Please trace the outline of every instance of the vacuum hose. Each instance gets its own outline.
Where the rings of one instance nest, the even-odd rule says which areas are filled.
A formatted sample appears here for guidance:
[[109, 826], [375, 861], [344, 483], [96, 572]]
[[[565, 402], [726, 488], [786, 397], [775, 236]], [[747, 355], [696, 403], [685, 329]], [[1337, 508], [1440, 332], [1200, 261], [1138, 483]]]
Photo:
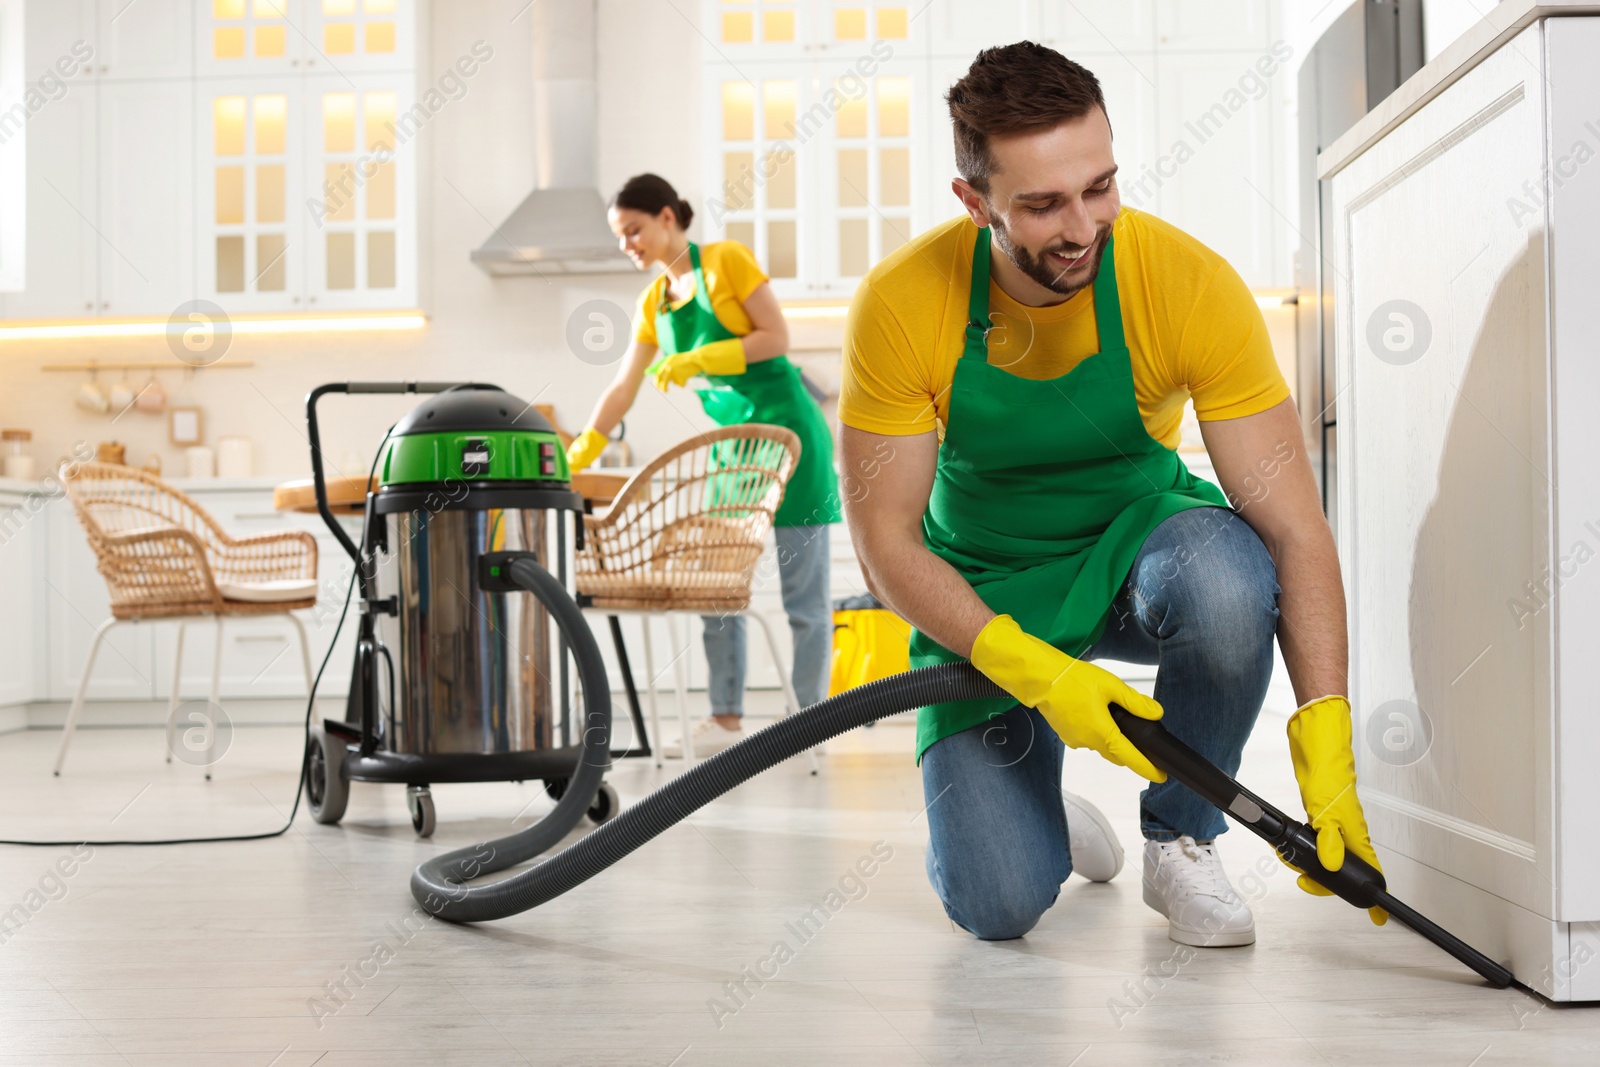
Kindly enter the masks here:
[[[788, 716], [702, 762], [559, 853], [532, 868], [496, 882], [467, 886], [466, 880], [522, 863], [544, 851], [570, 828], [555, 813], [519, 834], [443, 854], [417, 868], [411, 879], [412, 894], [427, 911], [447, 920], [466, 922], [499, 919], [534, 908], [562, 894], [601, 872], [709, 802], [779, 763], [857, 727], [931, 703], [1004, 695], [1000, 689], [975, 669], [964, 663], [928, 667], [876, 681], [824, 700], [796, 715]], [[609, 759], [609, 731], [593, 730], [585, 737], [583, 761], [561, 802], [579, 795], [585, 808]], [[603, 669], [592, 686], [578, 642], [573, 642], [585, 695], [606, 691]]]
[[[936, 703], [1003, 696], [1004, 692], [968, 662], [920, 668], [854, 688], [779, 721], [697, 765], [564, 850], [536, 866], [496, 882], [467, 886], [467, 880], [523, 863], [549, 848], [575, 823], [552, 815], [518, 834], [445, 854], [419, 866], [411, 879], [412, 894], [427, 911], [447, 920], [465, 922], [498, 919], [537, 907], [588, 880], [706, 804], [775, 765], [850, 730], [898, 713]], [[1138, 719], [1114, 704], [1111, 711], [1123, 733], [1157, 766], [1273, 845], [1285, 859], [1350, 903], [1362, 908], [1378, 905], [1502, 989], [1513, 979], [1509, 971], [1388, 894], [1381, 873], [1349, 853], [1340, 871], [1328, 872], [1316, 859], [1314, 832], [1247, 790], [1171, 734], [1160, 722]], [[586, 699], [606, 701], [595, 728], [586, 730], [582, 762], [560, 804], [575, 800], [586, 808], [609, 759], [609, 698], [596, 644], [573, 640]], [[582, 616], [565, 594], [546, 596], [555, 580], [535, 564], [513, 563], [511, 580], [532, 590], [555, 611], [564, 631], [581, 633], [562, 612]]]
[[[414, 898], [427, 910], [443, 918], [463, 922], [502, 918], [532, 908], [574, 885], [576, 881], [541, 895], [535, 885], [543, 872], [572, 848], [522, 874], [489, 885], [466, 887], [464, 881], [526, 862], [554, 846], [579, 822], [597, 792], [610, 761], [610, 691], [604, 664], [585, 617], [561, 583], [530, 556], [504, 553], [505, 584], [531, 592], [551, 614], [573, 653], [584, 698], [584, 720], [579, 762], [555, 808], [539, 822], [515, 834], [479, 845], [450, 852], [423, 863], [414, 872], [410, 883]], [[621, 858], [629, 848], [594, 868], [591, 874]], [[652, 830], [640, 843], [669, 826], [671, 820]]]

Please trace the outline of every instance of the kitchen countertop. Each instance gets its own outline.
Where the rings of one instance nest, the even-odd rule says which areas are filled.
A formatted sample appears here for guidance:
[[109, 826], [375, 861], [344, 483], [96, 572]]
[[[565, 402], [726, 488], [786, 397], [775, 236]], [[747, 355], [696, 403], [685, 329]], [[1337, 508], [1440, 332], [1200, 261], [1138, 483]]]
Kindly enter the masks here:
[[1463, 34], [1317, 156], [1318, 178], [1330, 179], [1389, 132], [1499, 48], [1505, 42], [1539, 19], [1555, 16], [1600, 15], [1600, 3], [1565, 0], [1503, 0]]
[[[206, 479], [174, 478], [164, 479], [171, 485], [191, 495], [212, 492], [262, 491], [269, 492], [286, 478], [263, 476], [254, 476], [247, 478], [212, 478]], [[44, 491], [42, 479], [30, 481], [0, 477], [0, 492], [21, 496]]]

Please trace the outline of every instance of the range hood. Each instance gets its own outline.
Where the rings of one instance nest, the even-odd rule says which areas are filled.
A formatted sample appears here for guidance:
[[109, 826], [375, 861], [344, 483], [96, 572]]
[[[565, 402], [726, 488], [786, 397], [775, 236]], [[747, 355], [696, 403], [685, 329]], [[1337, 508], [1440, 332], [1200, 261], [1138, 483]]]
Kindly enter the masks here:
[[559, 3], [537, 3], [531, 6], [533, 99], [536, 187], [471, 255], [472, 261], [491, 275], [540, 275], [575, 273], [634, 272], [632, 261], [622, 254], [606, 220], [606, 211], [595, 181], [596, 84], [595, 0], [563, 0]]

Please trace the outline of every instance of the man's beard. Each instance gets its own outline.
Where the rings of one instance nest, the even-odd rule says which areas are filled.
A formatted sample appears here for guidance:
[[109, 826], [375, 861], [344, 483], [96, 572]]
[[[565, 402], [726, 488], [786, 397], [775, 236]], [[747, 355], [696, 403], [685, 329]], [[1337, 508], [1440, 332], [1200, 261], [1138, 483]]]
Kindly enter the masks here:
[[1104, 238], [1109, 234], [1110, 226], [1097, 230], [1092, 258], [1085, 278], [1082, 282], [1072, 283], [1063, 281], [1064, 269], [1054, 266], [1045, 255], [1051, 251], [1059, 252], [1068, 246], [1062, 245], [1044, 250], [1036, 257], [1026, 249], [1015, 244], [997, 215], [991, 214], [990, 225], [997, 244], [1016, 267], [1038, 284], [1064, 297], [1069, 297], [1091, 284], [1097, 276], [1105, 246]]

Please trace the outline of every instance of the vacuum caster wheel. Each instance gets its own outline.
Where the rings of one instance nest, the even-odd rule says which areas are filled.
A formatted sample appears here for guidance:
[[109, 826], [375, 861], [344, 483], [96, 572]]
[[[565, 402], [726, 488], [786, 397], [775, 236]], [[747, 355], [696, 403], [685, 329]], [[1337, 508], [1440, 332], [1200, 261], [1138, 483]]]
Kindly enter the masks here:
[[544, 780], [545, 791], [552, 801], [558, 802], [565, 793], [569, 780], [568, 778], [552, 778]]
[[433, 834], [436, 824], [436, 815], [430, 789], [425, 785], [412, 785], [407, 787], [407, 801], [413, 827], [419, 837], [428, 838]]
[[606, 782], [602, 782], [596, 795], [586, 813], [589, 819], [596, 824], [603, 824], [612, 818], [620, 809], [620, 801], [617, 793], [613, 786]]
[[344, 739], [328, 736], [321, 726], [313, 728], [310, 740], [306, 781], [307, 799], [314, 821], [321, 824], [337, 824], [345, 813], [349, 794], [349, 783], [344, 772], [344, 762], [348, 750]]

